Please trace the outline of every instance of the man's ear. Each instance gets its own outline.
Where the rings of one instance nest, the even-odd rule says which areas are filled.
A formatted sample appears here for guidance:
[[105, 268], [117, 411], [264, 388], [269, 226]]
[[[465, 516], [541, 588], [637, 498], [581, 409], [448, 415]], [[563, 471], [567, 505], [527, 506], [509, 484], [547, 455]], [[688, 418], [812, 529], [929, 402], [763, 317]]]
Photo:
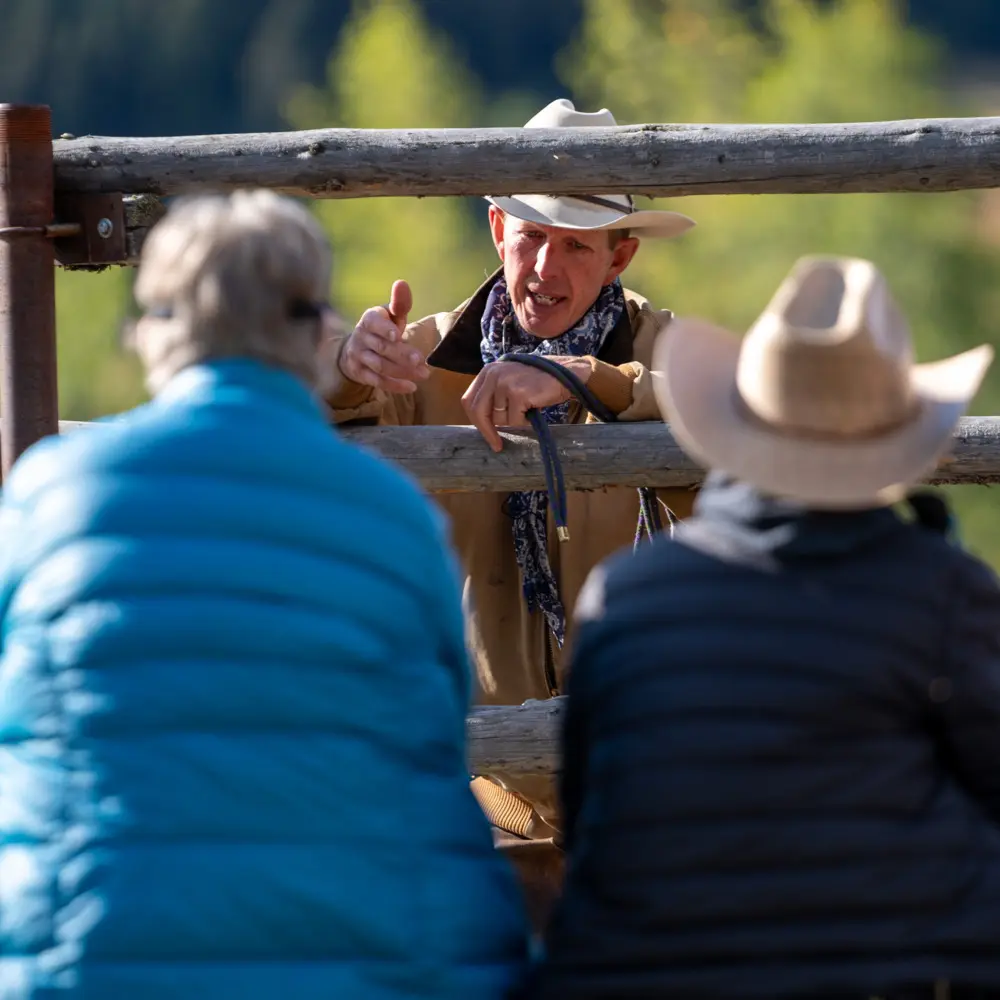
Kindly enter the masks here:
[[491, 204], [489, 210], [489, 223], [494, 244], [497, 250], [501, 263], [504, 259], [504, 237], [505, 215], [503, 211]]
[[636, 237], [629, 237], [618, 242], [613, 251], [612, 262], [603, 285], [610, 284], [628, 267], [639, 248], [640, 240]]

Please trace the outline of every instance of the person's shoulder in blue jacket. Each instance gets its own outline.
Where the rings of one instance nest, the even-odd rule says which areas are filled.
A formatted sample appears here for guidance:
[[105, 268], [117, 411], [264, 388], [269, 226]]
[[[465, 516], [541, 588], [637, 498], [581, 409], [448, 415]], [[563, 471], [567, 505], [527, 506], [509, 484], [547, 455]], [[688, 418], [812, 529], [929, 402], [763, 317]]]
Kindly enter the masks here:
[[295, 204], [261, 193], [189, 202], [174, 209], [148, 241], [136, 293], [148, 313], [135, 331], [155, 398], [127, 415], [38, 444], [15, 466], [0, 505], [0, 776], [6, 806], [0, 817], [0, 987], [13, 1000], [60, 994], [69, 998], [275, 997], [500, 997], [517, 980], [527, 944], [519, 890], [468, 787], [464, 728], [469, 686], [458, 580], [442, 518], [406, 475], [332, 433], [312, 395], [329, 273], [328, 250], [313, 221]]

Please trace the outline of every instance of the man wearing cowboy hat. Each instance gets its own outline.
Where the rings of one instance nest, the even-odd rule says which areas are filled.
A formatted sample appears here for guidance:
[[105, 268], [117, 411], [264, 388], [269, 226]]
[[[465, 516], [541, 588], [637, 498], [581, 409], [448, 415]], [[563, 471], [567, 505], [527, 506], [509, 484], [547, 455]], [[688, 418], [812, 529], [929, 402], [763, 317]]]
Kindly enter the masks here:
[[861, 259], [811, 258], [801, 260], [744, 339], [700, 321], [675, 321], [653, 353], [664, 414], [685, 450], [712, 471], [689, 518], [672, 540], [595, 569], [579, 600], [564, 738], [563, 804], [568, 879], [547, 936], [547, 957], [524, 996], [536, 1000], [608, 997], [852, 998], [984, 1000], [1000, 998], [1000, 783], [1000, 589], [992, 572], [949, 540], [947, 508], [933, 493], [909, 497], [916, 516], [901, 517], [892, 505], [936, 467], [993, 356], [988, 345], [935, 364], [914, 365], [908, 327], [875, 266]]
[[[459, 308], [408, 323], [411, 294], [405, 282], [394, 283], [389, 306], [368, 309], [351, 335], [334, 347], [339, 376], [326, 397], [336, 421], [439, 425], [473, 423], [495, 451], [502, 447], [497, 427], [527, 425], [526, 410], [541, 408], [550, 422], [583, 421], [586, 417], [559, 380], [535, 368], [497, 361], [506, 352], [540, 353], [571, 370], [622, 420], [659, 420], [650, 371], [653, 341], [672, 316], [622, 286], [620, 278], [645, 237], [677, 237], [695, 224], [674, 212], [636, 210], [629, 196], [571, 197], [519, 196], [488, 198], [490, 229], [502, 266]], [[566, 638], [566, 614], [587, 574], [600, 559], [632, 541], [638, 508], [635, 490], [611, 488], [569, 496], [569, 541], [556, 542], [543, 493], [449, 495], [439, 499], [452, 519], [453, 537], [465, 567], [469, 639], [476, 667], [479, 704], [516, 704], [557, 694], [562, 682], [561, 652]], [[497, 779], [520, 792], [536, 807], [534, 813], [520, 798], [492, 799], [498, 789], [479, 780], [475, 787], [498, 825], [528, 837], [550, 837], [558, 824], [550, 780], [541, 778]], [[582, 113], [567, 100], [556, 100], [527, 122], [526, 128], [572, 128], [616, 125], [611, 112]], [[690, 495], [662, 497], [681, 517], [690, 510]]]

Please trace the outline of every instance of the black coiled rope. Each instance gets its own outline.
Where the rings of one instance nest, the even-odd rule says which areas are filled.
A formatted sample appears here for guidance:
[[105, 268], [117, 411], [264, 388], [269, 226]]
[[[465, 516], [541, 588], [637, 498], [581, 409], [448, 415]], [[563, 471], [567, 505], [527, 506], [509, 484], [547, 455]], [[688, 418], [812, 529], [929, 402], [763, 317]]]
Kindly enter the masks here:
[[[538, 437], [548, 496], [560, 540], [568, 540], [566, 489], [561, 465], [549, 425], [541, 411], [537, 409], [529, 409], [526, 415]], [[598, 399], [576, 375], [564, 366], [542, 355], [507, 353], [500, 358], [499, 362], [515, 362], [539, 369], [555, 378], [598, 420], [605, 423], [617, 422], [618, 416]], [[634, 540], [634, 549], [638, 548], [644, 539], [651, 539], [664, 529], [660, 512], [660, 503], [653, 488], [639, 487], [639, 517]], [[671, 535], [677, 519], [671, 510], [664, 505]]]

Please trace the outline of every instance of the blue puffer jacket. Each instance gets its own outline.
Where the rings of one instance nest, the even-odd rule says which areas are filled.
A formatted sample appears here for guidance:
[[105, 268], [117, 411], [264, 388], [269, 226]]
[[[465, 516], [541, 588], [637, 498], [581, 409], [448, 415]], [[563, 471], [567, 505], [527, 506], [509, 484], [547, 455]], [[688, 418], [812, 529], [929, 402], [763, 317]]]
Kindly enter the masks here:
[[406, 477], [332, 434], [304, 386], [282, 372], [247, 361], [186, 369], [152, 403], [105, 425], [41, 443], [22, 459], [7, 483], [2, 509], [0, 708], [0, 995], [6, 1000], [57, 997], [75, 1000], [328, 1000], [499, 997], [520, 972], [526, 941], [519, 891], [469, 790], [463, 737], [469, 687], [457, 579], [440, 521]]

